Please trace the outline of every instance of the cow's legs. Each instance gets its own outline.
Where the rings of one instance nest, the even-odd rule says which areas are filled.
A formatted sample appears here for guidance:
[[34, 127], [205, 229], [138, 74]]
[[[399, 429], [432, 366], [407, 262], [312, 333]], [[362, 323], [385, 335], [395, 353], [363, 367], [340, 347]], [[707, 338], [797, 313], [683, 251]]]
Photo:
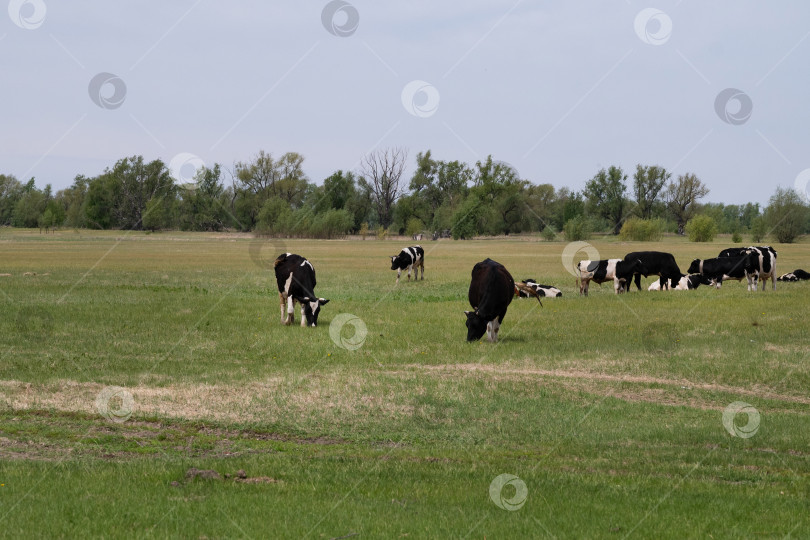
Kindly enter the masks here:
[[281, 314], [281, 323], [286, 325], [285, 308], [286, 300], [284, 295], [283, 293], [279, 293], [280, 304]]
[[290, 325], [294, 323], [294, 298], [291, 296], [287, 296], [287, 318], [284, 325]]
[[407, 276], [409, 283], [411, 279], [411, 272], [414, 267], [414, 265], [412, 264], [408, 266], [407, 271]]
[[420, 264], [421, 272], [421, 280], [424, 280], [424, 261], [422, 260]]
[[303, 302], [300, 306], [301, 310], [301, 326], [304, 327], [306, 326], [306, 322], [305, 309]]
[[[638, 290], [641, 291], [640, 280], [641, 282], [641, 275], [639, 274], [634, 274], [633, 279]], [[629, 293], [630, 284], [629, 281], [627, 287]]]
[[397, 277], [396, 284], [398, 284], [401, 276], [401, 269], [398, 269], [397, 272]]
[[487, 323], [487, 335], [488, 341], [493, 343], [497, 342], [499, 329], [500, 325], [497, 318]]

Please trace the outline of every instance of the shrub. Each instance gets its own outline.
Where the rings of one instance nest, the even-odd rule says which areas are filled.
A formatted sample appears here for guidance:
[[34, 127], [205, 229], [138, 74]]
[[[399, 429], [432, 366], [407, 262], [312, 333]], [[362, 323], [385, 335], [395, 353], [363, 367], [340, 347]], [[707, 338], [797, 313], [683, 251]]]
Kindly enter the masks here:
[[316, 216], [311, 228], [311, 235], [317, 238], [327, 238], [327, 239], [344, 236], [351, 230], [353, 223], [353, 216], [345, 209], [331, 209]]
[[376, 235], [378, 240], [385, 240], [388, 234], [388, 230], [381, 225], [377, 227]]
[[624, 224], [621, 229], [619, 236], [621, 240], [644, 241], [657, 241], [661, 239], [663, 234], [664, 224], [661, 220], [648, 220], [637, 218], [630, 218]]
[[742, 236], [739, 231], [734, 231], [732, 234], [732, 242], [735, 243], [741, 243], [742, 241]]
[[425, 228], [424, 224], [420, 218], [412, 217], [407, 220], [406, 231], [405, 231], [407, 236], [411, 237], [416, 234], [422, 232]]
[[592, 230], [590, 223], [584, 216], [580, 215], [566, 221], [564, 228], [565, 239], [568, 241], [586, 240], [590, 238]]
[[556, 232], [554, 230], [551, 226], [548, 225], [542, 230], [541, 235], [542, 238], [547, 241], [551, 241], [555, 240], [556, 236]]
[[370, 233], [369, 226], [368, 222], [363, 222], [360, 228], [359, 233], [362, 237], [364, 241], [366, 238]]
[[686, 224], [685, 231], [690, 241], [695, 242], [711, 242], [717, 233], [717, 226], [713, 218], [705, 215], [700, 215], [693, 218]]

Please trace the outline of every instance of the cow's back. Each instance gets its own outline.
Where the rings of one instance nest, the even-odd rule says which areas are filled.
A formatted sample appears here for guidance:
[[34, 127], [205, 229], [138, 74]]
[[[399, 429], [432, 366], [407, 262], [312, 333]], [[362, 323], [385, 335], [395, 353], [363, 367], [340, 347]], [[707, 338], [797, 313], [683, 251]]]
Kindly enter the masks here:
[[279, 256], [274, 263], [274, 268], [279, 292], [283, 292], [295, 297], [299, 297], [314, 296], [314, 289], [316, 282], [314, 267], [309, 262], [306, 258], [296, 254], [286, 253]]
[[[472, 271], [470, 287], [468, 297], [471, 306], [483, 313], [505, 310], [512, 300], [515, 288], [514, 279], [504, 266], [488, 258], [475, 265]], [[503, 306], [498, 305], [503, 302]]]

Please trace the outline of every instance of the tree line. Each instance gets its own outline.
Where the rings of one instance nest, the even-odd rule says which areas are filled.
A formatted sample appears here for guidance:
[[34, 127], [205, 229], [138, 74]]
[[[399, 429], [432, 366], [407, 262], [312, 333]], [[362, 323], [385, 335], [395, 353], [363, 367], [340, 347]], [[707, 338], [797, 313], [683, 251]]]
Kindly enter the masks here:
[[789, 242], [810, 229], [808, 204], [793, 190], [777, 188], [764, 210], [756, 203], [729, 205], [702, 202], [710, 190], [693, 172], [676, 176], [657, 165], [638, 165], [631, 178], [621, 167], [612, 166], [598, 170], [581, 191], [530, 182], [508, 164], [489, 158], [471, 163], [434, 159], [430, 150], [417, 153], [413, 175], [404, 178], [409, 153], [403, 148], [386, 148], [366, 154], [356, 171], [337, 170], [317, 186], [303, 171], [304, 156], [291, 151], [276, 158], [263, 150], [246, 162], [236, 162], [229, 170], [218, 164], [197, 170], [192, 182], [179, 182], [160, 159], [148, 162], [141, 156], [124, 157], [95, 177], [76, 176], [71, 187], [53, 193], [50, 183], [40, 190], [33, 179], [23, 182], [10, 175], [0, 174], [0, 225], [49, 229], [61, 227], [103, 229], [214, 231], [233, 230], [269, 235], [330, 238], [351, 234], [410, 234], [447, 230], [454, 238], [536, 232], [551, 240], [562, 231], [568, 239], [582, 238], [593, 232], [618, 233], [641, 230], [690, 234], [697, 228], [738, 236], [746, 232], [759, 239], [771, 234], [777, 242]]

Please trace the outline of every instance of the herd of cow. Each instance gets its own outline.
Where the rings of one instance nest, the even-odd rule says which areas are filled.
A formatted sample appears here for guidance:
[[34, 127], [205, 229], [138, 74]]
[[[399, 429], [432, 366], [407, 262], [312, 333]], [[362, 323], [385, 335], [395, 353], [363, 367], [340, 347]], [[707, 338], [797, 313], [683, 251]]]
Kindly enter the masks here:
[[[583, 260], [576, 265], [577, 281], [580, 293], [587, 296], [590, 282], [603, 283], [613, 281], [615, 293], [629, 292], [632, 282], [641, 291], [641, 276], [659, 276], [659, 280], [650, 285], [649, 290], [692, 290], [703, 284], [720, 288], [724, 280], [747, 280], [749, 291], [757, 290], [759, 280], [764, 291], [769, 278], [775, 291], [775, 281], [797, 281], [810, 279], [810, 273], [799, 269], [776, 278], [777, 253], [771, 246], [751, 246], [751, 247], [723, 249], [717, 258], [692, 260], [687, 274], [681, 273], [673, 254], [654, 251], [630, 252], [623, 259]], [[516, 283], [506, 267], [488, 258], [473, 267], [468, 298], [473, 311], [466, 311], [467, 341], [478, 341], [486, 333], [489, 341], [495, 342], [508, 307], [514, 297], [535, 297], [542, 306], [541, 297], [560, 297], [563, 293], [555, 287], [539, 284], [532, 278]], [[316, 326], [320, 310], [329, 300], [317, 297], [314, 292], [316, 281], [314, 268], [307, 258], [286, 252], [278, 257], [274, 264], [281, 306], [281, 323], [287, 325], [293, 324], [295, 301], [301, 305], [301, 326]], [[391, 270], [397, 270], [397, 284], [404, 269], [410, 282], [412, 269], [415, 281], [419, 276], [424, 280], [424, 250], [420, 245], [405, 248], [397, 255], [391, 257]]]

